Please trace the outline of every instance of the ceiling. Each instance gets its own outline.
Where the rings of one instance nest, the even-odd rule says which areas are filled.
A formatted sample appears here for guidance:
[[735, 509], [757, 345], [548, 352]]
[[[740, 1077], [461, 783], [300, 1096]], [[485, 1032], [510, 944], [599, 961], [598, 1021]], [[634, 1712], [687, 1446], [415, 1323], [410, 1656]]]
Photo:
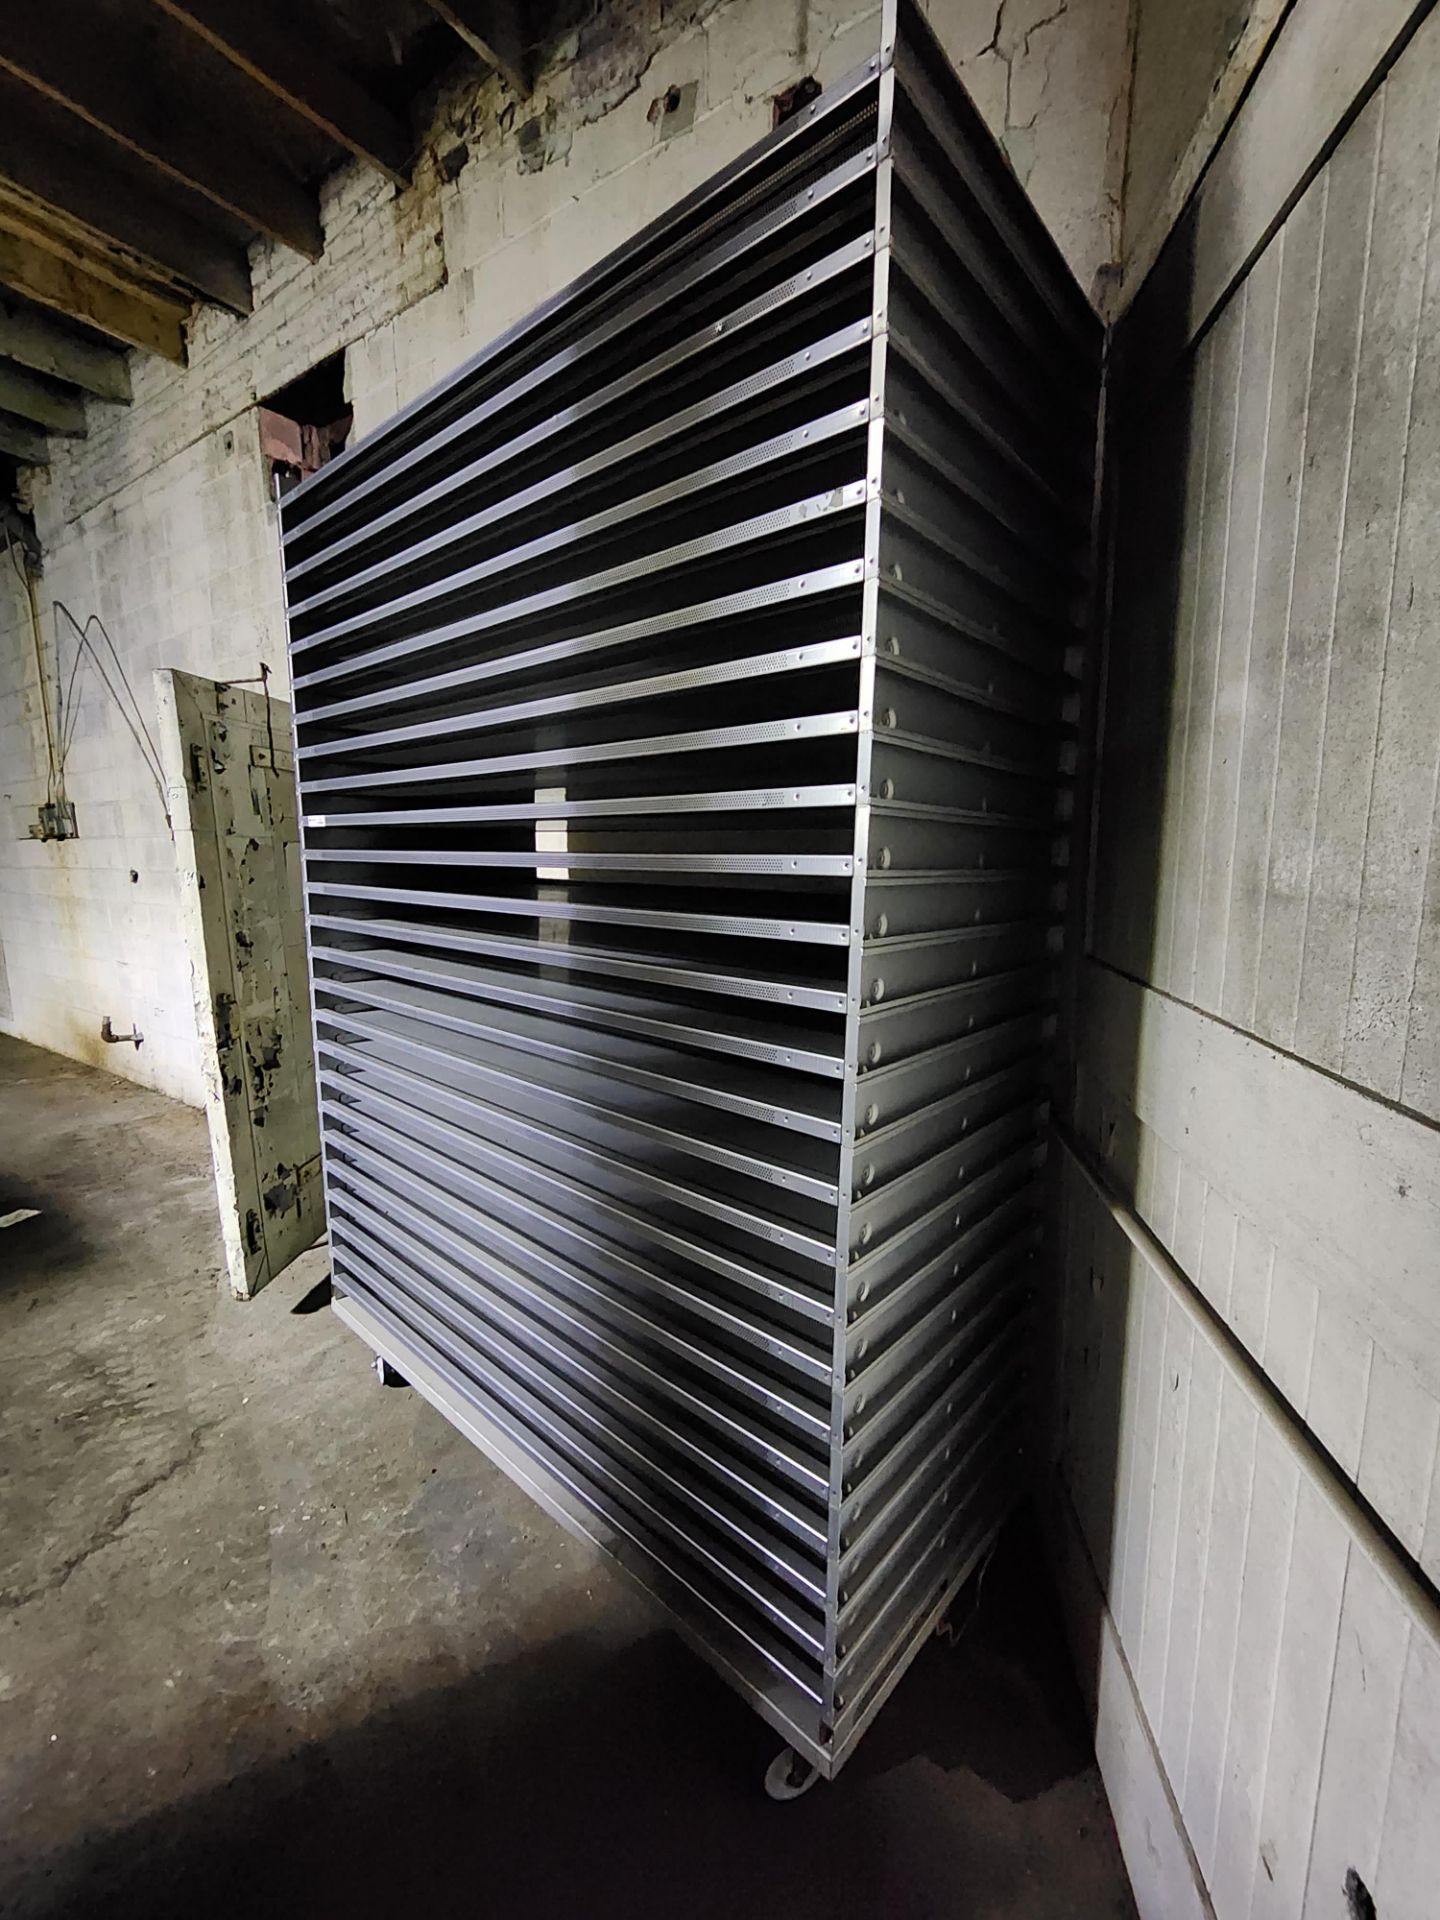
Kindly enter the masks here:
[[422, 102], [457, 60], [478, 58], [523, 96], [548, 10], [529, 0], [42, 0], [16, 0], [0, 17], [0, 497], [20, 464], [45, 464], [51, 437], [84, 434], [86, 395], [120, 406], [129, 399], [128, 348], [184, 363], [184, 324], [196, 300], [243, 316], [252, 307], [247, 247], [261, 237], [314, 259], [320, 252], [319, 183], [349, 157], [403, 184], [416, 156]]

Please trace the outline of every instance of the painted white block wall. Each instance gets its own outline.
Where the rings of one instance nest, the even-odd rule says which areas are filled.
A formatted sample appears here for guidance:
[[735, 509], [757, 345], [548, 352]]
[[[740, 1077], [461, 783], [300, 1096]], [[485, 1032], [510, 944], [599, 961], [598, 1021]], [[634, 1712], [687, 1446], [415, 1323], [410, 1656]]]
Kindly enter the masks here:
[[[254, 402], [341, 349], [359, 434], [368, 431], [762, 135], [771, 124], [771, 95], [809, 72], [826, 84], [853, 66], [873, 42], [873, 8], [861, 0], [613, 0], [603, 19], [556, 46], [533, 99], [519, 107], [495, 80], [442, 100], [411, 186], [401, 193], [355, 166], [336, 173], [321, 197], [326, 250], [317, 264], [266, 246], [254, 250], [255, 314], [243, 321], [207, 310], [195, 320], [186, 370], [135, 357], [129, 409], [89, 405], [87, 439], [53, 446], [53, 466], [34, 480], [33, 505], [46, 559], [40, 604], [47, 671], [56, 672], [56, 600], [105, 622], [153, 731], [151, 669], [167, 665], [218, 678], [252, 678], [266, 660], [286, 690], [275, 516], [258, 447]], [[154, 785], [121, 717], [90, 669], [83, 671], [67, 780], [81, 837], [46, 846], [25, 837], [44, 792], [44, 740], [25, 601], [0, 578], [0, 933], [9, 985], [0, 1028], [198, 1104], [202, 1085], [178, 927], [173, 850]], [[956, 0], [930, 0], [930, 16], [1087, 289], [1117, 251], [1120, 123], [1127, 77], [1128, 0]], [[694, 127], [667, 139], [651, 109], [667, 88], [696, 84]], [[144, 1047], [104, 1047], [98, 1033], [106, 1013], [121, 1032], [138, 1023]], [[467, 161], [449, 182], [436, 163], [464, 143]], [[74, 639], [61, 622], [59, 672], [69, 676]]]
[[1060, 1153], [1056, 1521], [1088, 1667], [1098, 1649], [1097, 1747], [1143, 1915], [1247, 1920], [1433, 1916], [1440, 1827], [1440, 1150], [1434, 959], [1440, 853], [1440, 577], [1433, 535], [1439, 417], [1440, 262], [1435, 233], [1440, 15], [1426, 16], [1391, 65], [1386, 57], [1423, 11], [1399, 0], [1357, 14], [1340, 0], [1297, 5], [1116, 353], [1127, 378], [1110, 470], [1118, 476], [1116, 590], [1109, 644], [1092, 902], [1069, 1119], [1079, 1154]]

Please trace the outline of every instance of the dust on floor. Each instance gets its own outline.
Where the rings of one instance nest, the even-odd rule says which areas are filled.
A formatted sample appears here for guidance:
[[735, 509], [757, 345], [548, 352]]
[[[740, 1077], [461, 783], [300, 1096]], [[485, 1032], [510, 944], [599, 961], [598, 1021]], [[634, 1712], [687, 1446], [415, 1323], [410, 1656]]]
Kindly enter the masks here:
[[597, 1556], [551, 1523], [414, 1394], [378, 1386], [364, 1350], [328, 1311], [305, 1311], [327, 1269], [318, 1250], [246, 1306], [224, 1293], [203, 1117], [103, 1074], [0, 1037], [0, 1215], [37, 1210], [0, 1232], [0, 1912], [9, 1915], [403, 1915], [760, 1917], [793, 1920], [1120, 1920], [1134, 1912], [1031, 1534], [1012, 1528], [956, 1645], [932, 1640], [839, 1780], [785, 1806], [760, 1791], [776, 1737], [667, 1631], [660, 1616]]

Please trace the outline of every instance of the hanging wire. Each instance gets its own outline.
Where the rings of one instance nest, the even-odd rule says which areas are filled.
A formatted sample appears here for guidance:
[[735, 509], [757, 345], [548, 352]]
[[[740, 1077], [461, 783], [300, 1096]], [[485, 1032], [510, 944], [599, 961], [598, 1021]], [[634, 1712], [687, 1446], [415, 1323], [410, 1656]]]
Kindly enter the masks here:
[[947, 1614], [936, 1626], [936, 1636], [946, 1644], [952, 1647], [958, 1644], [968, 1632], [979, 1615], [985, 1579], [998, 1548], [999, 1536], [990, 1543], [974, 1581], [970, 1605], [963, 1619], [957, 1623]]
[[[157, 790], [167, 827], [173, 832], [161, 758], [116, 646], [98, 614], [91, 614], [83, 625], [63, 601], [54, 598], [53, 605], [57, 619], [56, 648], [56, 712], [52, 718], [49, 689], [44, 666], [41, 620], [33, 576], [22, 550], [19, 554], [8, 526], [5, 530], [7, 555], [26, 595], [46, 741], [47, 759], [47, 804], [64, 801], [66, 766], [78, 711], [75, 688], [81, 665], [88, 656], [131, 734]], [[62, 692], [58, 620], [62, 615], [76, 635], [76, 647], [69, 678]], [[125, 698], [121, 696], [90, 633], [93, 626], [105, 643]]]
[[22, 552], [17, 556], [16, 545], [8, 526], [5, 530], [7, 555], [25, 591], [45, 730], [48, 766], [46, 803], [52, 805], [64, 796], [63, 762], [57, 751], [55, 723], [52, 719], [48, 686], [44, 668], [40, 618], [33, 579], [29, 565]]
[[[82, 661], [87, 656], [129, 730], [157, 790], [167, 826], [173, 833], [162, 764], [155, 744], [116, 647], [99, 615], [91, 613], [83, 626], [65, 603], [57, 598], [52, 601], [57, 620], [63, 616], [76, 635], [76, 648], [61, 713], [60, 776], [62, 780], [79, 707], [73, 693]], [[91, 637], [90, 628], [97, 629], [111, 655], [117, 676], [129, 702], [130, 712], [109, 675], [102, 655]], [[56, 652], [58, 665], [60, 649], [57, 625]]]
[[225, 685], [260, 685], [265, 702], [265, 719], [271, 768], [275, 768], [275, 748], [272, 698], [269, 694], [269, 681], [273, 670], [266, 661], [260, 660], [260, 673], [255, 676], [231, 678]]

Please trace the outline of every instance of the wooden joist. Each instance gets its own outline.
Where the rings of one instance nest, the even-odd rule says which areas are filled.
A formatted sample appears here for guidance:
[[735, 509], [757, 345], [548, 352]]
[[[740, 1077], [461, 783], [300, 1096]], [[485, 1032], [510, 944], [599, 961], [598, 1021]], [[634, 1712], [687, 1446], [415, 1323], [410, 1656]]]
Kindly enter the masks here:
[[[122, 344], [184, 363], [186, 322], [197, 298], [243, 316], [252, 310], [249, 252], [258, 238], [319, 258], [324, 243], [317, 185], [342, 148], [400, 185], [407, 180], [416, 147], [407, 114], [388, 86], [432, 68], [436, 15], [521, 94], [528, 94], [547, 0], [439, 0], [337, 21], [292, 0], [47, 0], [0, 9], [0, 407], [12, 421], [53, 432], [79, 432], [84, 407], [70, 389], [123, 403], [130, 395]], [[78, 331], [47, 319], [47, 313], [82, 323]]]
[[126, 403], [131, 397], [129, 366], [124, 354], [70, 332], [43, 313], [0, 297], [0, 358], [21, 368], [65, 382], [107, 401]]
[[404, 184], [411, 155], [409, 135], [399, 119], [318, 48], [307, 44], [294, 25], [294, 11], [273, 0], [154, 0], [163, 11], [201, 39], [309, 123], [400, 184]]
[[511, 88], [523, 98], [532, 91], [531, 44], [534, 29], [526, 30], [525, 10], [518, 0], [427, 0], [428, 5], [476, 52], [502, 75]]
[[8, 73], [0, 70], [0, 179], [154, 266], [162, 277], [171, 277], [232, 312], [245, 315], [252, 307], [249, 265], [244, 246], [209, 227], [164, 197], [164, 183], [157, 181], [151, 192], [134, 176], [149, 171], [131, 160], [121, 180], [115, 161], [124, 159], [100, 133]]
[[183, 365], [184, 359], [184, 324], [190, 306], [184, 301], [129, 280], [112, 264], [38, 228], [17, 213], [0, 204], [0, 283], [34, 302], [81, 321], [117, 339]]
[[0, 359], [0, 411], [48, 431], [70, 436], [79, 436], [85, 433], [85, 411], [83, 399], [79, 394], [27, 369]]
[[48, 450], [45, 437], [24, 422], [0, 412], [0, 453], [26, 465], [44, 465], [48, 463]]
[[324, 244], [314, 193], [267, 155], [264, 143], [246, 129], [223, 123], [159, 54], [154, 36], [121, 23], [117, 17], [82, 0], [45, 0], [45, 5], [7, 7], [0, 35], [0, 67], [256, 230], [315, 259]]

